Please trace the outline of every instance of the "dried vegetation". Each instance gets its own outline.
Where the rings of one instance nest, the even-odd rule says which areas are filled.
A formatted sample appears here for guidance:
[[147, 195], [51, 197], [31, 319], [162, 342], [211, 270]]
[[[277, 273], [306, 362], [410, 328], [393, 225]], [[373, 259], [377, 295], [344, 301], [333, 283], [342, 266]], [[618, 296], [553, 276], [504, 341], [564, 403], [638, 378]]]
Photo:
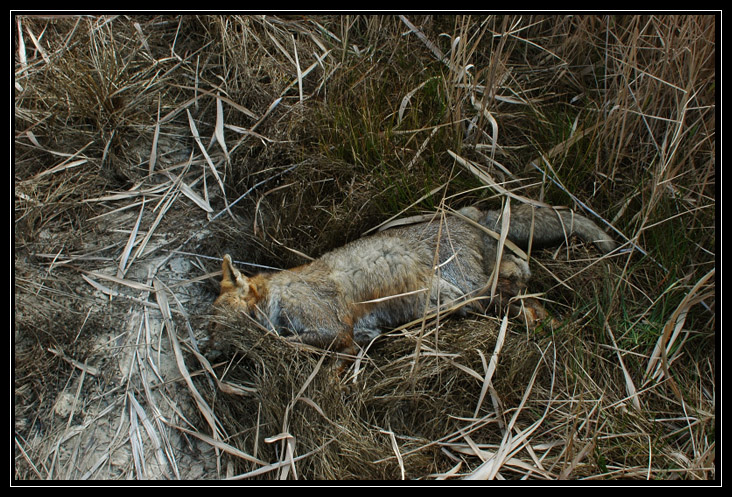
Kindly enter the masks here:
[[[716, 21], [715, 16], [91, 16], [15, 17], [14, 244], [14, 479], [238, 478], [359, 479], [715, 479], [716, 445], [715, 175]], [[531, 255], [536, 287], [565, 325], [553, 331], [529, 331], [502, 316], [438, 317], [388, 333], [340, 377], [330, 354], [298, 347], [256, 330], [232, 328], [230, 355], [209, 360], [204, 354], [208, 307], [216, 293], [220, 257], [227, 251], [242, 264], [280, 268], [302, 263], [394, 217], [476, 203], [496, 207], [509, 198], [516, 203], [528, 198], [576, 208], [607, 226], [624, 247], [606, 258], [578, 244]]]

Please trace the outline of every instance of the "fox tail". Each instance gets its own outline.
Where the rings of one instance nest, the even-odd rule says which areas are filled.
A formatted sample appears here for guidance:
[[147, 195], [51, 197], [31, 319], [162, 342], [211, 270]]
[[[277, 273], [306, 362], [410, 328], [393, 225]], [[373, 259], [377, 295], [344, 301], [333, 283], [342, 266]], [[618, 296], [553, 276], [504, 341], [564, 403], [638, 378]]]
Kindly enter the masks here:
[[[604, 254], [612, 251], [618, 244], [603, 230], [592, 221], [581, 215], [569, 210], [562, 210], [545, 207], [535, 207], [525, 204], [512, 207], [509, 224], [508, 238], [522, 248], [532, 247], [539, 248], [558, 245], [570, 237], [575, 235], [584, 241], [594, 243]], [[500, 233], [502, 227], [501, 214], [498, 210], [487, 211], [479, 223]]]

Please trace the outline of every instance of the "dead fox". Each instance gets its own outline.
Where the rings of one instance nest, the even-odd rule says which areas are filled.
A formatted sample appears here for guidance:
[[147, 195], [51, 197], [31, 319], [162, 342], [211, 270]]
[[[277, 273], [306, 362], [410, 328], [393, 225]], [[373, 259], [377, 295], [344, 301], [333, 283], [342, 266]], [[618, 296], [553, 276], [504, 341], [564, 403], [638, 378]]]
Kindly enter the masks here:
[[[524, 290], [531, 275], [527, 261], [504, 250], [497, 262], [498, 241], [483, 228], [500, 233], [502, 226], [500, 211], [482, 211], [474, 207], [467, 207], [452, 215], [426, 222], [390, 229], [357, 240], [326, 254], [310, 263], [291, 269], [246, 277], [235, 268], [228, 253], [223, 260], [220, 293], [214, 304], [214, 313], [245, 315], [261, 325], [281, 335], [315, 346], [350, 354], [355, 352], [355, 344], [364, 346], [381, 333], [421, 317], [428, 313], [458, 306], [460, 313], [471, 311], [485, 312], [492, 306], [520, 309], [531, 327], [548, 317], [547, 312], [536, 299], [514, 298]], [[507, 238], [521, 248], [556, 245], [573, 235], [595, 244], [603, 253], [613, 250], [616, 244], [603, 230], [586, 218], [571, 211], [522, 205], [511, 208]], [[493, 282], [493, 273], [497, 268], [497, 281]]]

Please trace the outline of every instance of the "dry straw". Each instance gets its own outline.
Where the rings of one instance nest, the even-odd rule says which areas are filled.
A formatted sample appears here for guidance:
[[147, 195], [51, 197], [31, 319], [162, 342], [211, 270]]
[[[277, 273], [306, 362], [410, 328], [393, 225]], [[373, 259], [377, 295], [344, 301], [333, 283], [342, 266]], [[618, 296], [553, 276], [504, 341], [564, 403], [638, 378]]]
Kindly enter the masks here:
[[[716, 19], [713, 15], [591, 15], [573, 16], [258, 16], [15, 16], [14, 21], [14, 91], [15, 479], [530, 479], [712, 479], [716, 477], [715, 95]], [[572, 243], [554, 252], [521, 252], [536, 272], [532, 298], [544, 298], [563, 324], [553, 330], [529, 330], [505, 316], [426, 315], [375, 340], [338, 375], [339, 356], [288, 342], [235, 316], [220, 323], [228, 353], [218, 356], [205, 350], [221, 255], [230, 251], [244, 267], [292, 267], [362, 234], [434, 216], [458, 215], [458, 208], [473, 203], [509, 210], [516, 202], [577, 208], [610, 228], [624, 247], [607, 258]], [[517, 250], [502, 233], [495, 234], [506, 250]]]

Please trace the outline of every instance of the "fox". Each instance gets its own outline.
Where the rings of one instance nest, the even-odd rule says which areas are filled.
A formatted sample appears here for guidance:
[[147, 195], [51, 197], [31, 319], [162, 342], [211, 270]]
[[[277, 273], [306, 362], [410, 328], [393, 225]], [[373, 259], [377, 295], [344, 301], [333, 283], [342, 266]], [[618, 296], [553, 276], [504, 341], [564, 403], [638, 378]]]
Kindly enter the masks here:
[[[482, 313], [499, 308], [522, 314], [527, 324], [533, 327], [548, 319], [553, 319], [537, 299], [524, 297], [531, 275], [527, 260], [506, 250], [499, 249], [499, 235], [503, 228], [502, 211], [469, 206], [447, 215], [410, 225], [395, 227], [357, 239], [310, 262], [291, 269], [263, 272], [247, 277], [236, 268], [229, 253], [223, 256], [220, 292], [213, 304], [214, 324], [222, 314], [247, 319], [290, 340], [352, 356], [381, 334], [418, 319], [430, 312], [453, 310], [462, 316], [471, 311]], [[593, 244], [604, 254], [615, 250], [616, 242], [591, 220], [570, 210], [521, 204], [511, 208], [505, 237], [522, 250], [555, 246], [572, 236]], [[213, 326], [210, 333], [215, 334], [220, 327]]]

